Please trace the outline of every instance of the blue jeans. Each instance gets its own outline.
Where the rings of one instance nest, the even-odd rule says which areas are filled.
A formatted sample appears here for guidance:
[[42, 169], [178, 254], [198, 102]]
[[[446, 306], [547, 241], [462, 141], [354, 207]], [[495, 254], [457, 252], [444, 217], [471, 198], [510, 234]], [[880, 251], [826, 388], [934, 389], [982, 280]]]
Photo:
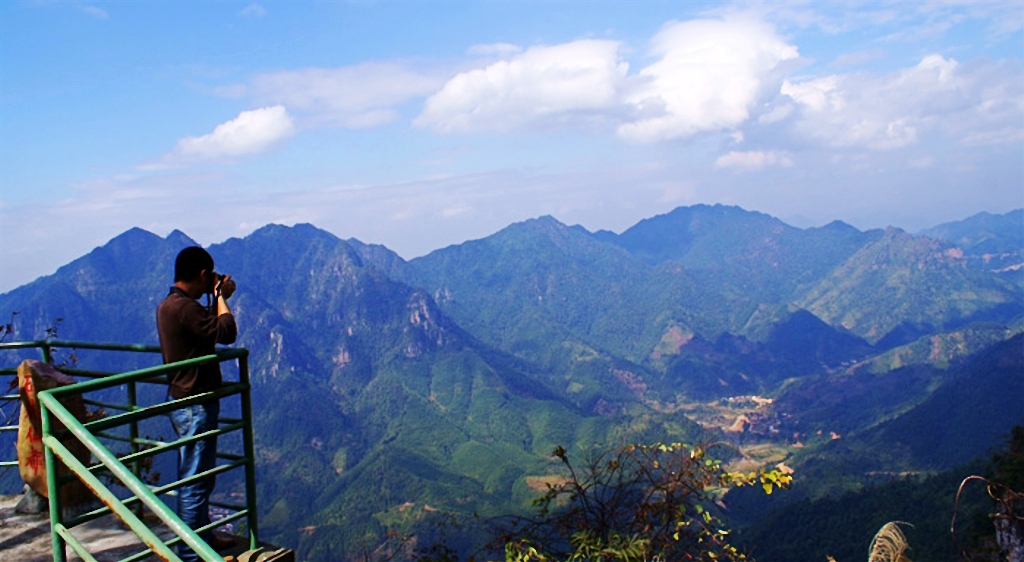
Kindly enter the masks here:
[[[178, 488], [177, 513], [184, 523], [193, 529], [209, 524], [209, 500], [215, 486], [215, 477], [212, 476]], [[190, 437], [200, 433], [217, 429], [220, 406], [218, 400], [208, 403], [195, 405], [172, 411], [169, 416], [178, 438]], [[178, 479], [180, 480], [216, 468], [217, 437], [213, 436], [179, 447]], [[179, 555], [184, 562], [191, 562], [199, 558], [187, 545], [181, 544], [179, 548]], [[207, 542], [214, 537], [211, 530], [200, 535]]]

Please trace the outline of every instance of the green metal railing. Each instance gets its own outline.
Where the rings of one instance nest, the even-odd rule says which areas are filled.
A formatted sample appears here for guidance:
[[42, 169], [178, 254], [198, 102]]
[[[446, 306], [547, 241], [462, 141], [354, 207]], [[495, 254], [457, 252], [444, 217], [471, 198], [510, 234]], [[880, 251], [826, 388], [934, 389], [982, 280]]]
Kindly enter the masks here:
[[[92, 379], [39, 393], [49, 496], [53, 557], [56, 562], [66, 562], [65, 545], [70, 546], [84, 561], [96, 560], [70, 531], [73, 527], [111, 513], [117, 516], [139, 537], [146, 549], [120, 561], [129, 562], [155, 555], [164, 560], [179, 561], [172, 547], [184, 542], [205, 561], [222, 561], [222, 557], [200, 538], [199, 533], [245, 518], [250, 550], [258, 547], [258, 534], [253, 437], [247, 350], [243, 348], [219, 348], [213, 355], [121, 373], [109, 373], [60, 367], [61, 372]], [[174, 494], [178, 487], [241, 467], [245, 469], [245, 506], [210, 503], [235, 512], [200, 529], [190, 529], [158, 496]], [[238, 431], [242, 431], [243, 455], [217, 452], [218, 461], [225, 461], [209, 471], [181, 480], [158, 486], [145, 484], [140, 477], [140, 461], [191, 442]], [[139, 422], [188, 406], [236, 395], [240, 397], [242, 419], [221, 418], [218, 429], [170, 442], [139, 438]], [[137, 404], [137, 385], [141, 383], [166, 384], [166, 374], [180, 369], [231, 360], [238, 360], [238, 382], [227, 381], [217, 390], [142, 407]], [[126, 384], [128, 403], [123, 405], [84, 400], [89, 404], [122, 412], [85, 423], [78, 420], [59, 402], [60, 398], [108, 389]], [[41, 349], [44, 362], [53, 362], [53, 348], [158, 353], [158, 346], [113, 344], [52, 340], [0, 343], [0, 351], [33, 348]], [[77, 477], [107, 506], [64, 520], [58, 491], [61, 484]], [[141, 520], [142, 506], [151, 511], [175, 536], [163, 541]], [[81, 463], [62, 442], [72, 437], [82, 443], [98, 463], [88, 467]], [[100, 474], [113, 478], [133, 494], [130, 498], [119, 499], [99, 478]], [[118, 457], [100, 442], [100, 438], [129, 442], [130, 453]], [[58, 458], [73, 475], [59, 477], [56, 468]], [[126, 426], [130, 429], [127, 437], [111, 434], [110, 429]], [[56, 420], [66, 428], [55, 432]], [[9, 374], [17, 369], [1, 369], [0, 374]]]

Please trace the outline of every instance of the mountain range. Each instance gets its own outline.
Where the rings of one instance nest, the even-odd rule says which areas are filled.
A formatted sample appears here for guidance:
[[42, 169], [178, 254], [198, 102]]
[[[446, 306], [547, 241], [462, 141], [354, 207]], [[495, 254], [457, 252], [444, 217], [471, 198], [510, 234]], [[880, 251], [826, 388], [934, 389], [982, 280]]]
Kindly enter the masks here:
[[[558, 467], [550, 452], [558, 445], [579, 454], [628, 442], [727, 440], [748, 450], [748, 462], [789, 464], [798, 471], [792, 498], [824, 497], [872, 483], [879, 474], [947, 470], [993, 448], [1024, 413], [1021, 366], [998, 358], [1024, 354], [1024, 212], [977, 216], [912, 235], [896, 228], [862, 231], [841, 222], [800, 230], [768, 215], [734, 207], [697, 205], [644, 220], [620, 234], [566, 225], [549, 216], [514, 224], [493, 235], [406, 260], [382, 246], [341, 239], [312, 225], [270, 226], [210, 247], [219, 271], [231, 273], [240, 286], [231, 304], [241, 329], [238, 343], [251, 351], [262, 531], [268, 539], [296, 548], [303, 560], [361, 559], [401, 535], [426, 545], [448, 524], [447, 537], [466, 553], [479, 544], [489, 518], [523, 511]], [[194, 241], [178, 230], [163, 238], [134, 228], [52, 274], [0, 296], [0, 318], [15, 316], [16, 339], [36, 339], [57, 321], [62, 339], [155, 343], [154, 309], [170, 285], [174, 254]], [[79, 353], [81, 364], [124, 371], [154, 360]], [[753, 514], [769, 512], [765, 505], [740, 497]]]

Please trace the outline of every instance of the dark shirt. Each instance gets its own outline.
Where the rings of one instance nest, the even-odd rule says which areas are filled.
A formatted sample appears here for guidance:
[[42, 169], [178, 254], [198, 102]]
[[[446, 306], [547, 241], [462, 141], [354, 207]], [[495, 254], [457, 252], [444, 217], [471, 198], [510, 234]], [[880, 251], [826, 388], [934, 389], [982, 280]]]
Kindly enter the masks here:
[[[216, 344], [232, 344], [236, 338], [238, 330], [232, 314], [217, 315], [215, 311], [211, 311], [176, 287], [172, 287], [169, 295], [157, 306], [157, 325], [164, 364], [214, 354]], [[222, 384], [220, 366], [217, 362], [169, 373], [169, 394], [176, 399], [216, 389]]]

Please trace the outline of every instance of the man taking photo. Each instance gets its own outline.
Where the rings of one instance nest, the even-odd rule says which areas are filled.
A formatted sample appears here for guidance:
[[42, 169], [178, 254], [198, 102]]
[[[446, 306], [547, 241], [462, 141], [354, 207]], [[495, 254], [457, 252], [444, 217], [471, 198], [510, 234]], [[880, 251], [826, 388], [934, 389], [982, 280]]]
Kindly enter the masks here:
[[[166, 298], [158, 305], [156, 317], [161, 350], [165, 364], [214, 354], [216, 344], [232, 344], [237, 336], [237, 326], [227, 303], [237, 286], [229, 275], [223, 276], [215, 273], [213, 257], [203, 248], [193, 246], [180, 251], [175, 262], [174, 284]], [[169, 373], [169, 396], [173, 399], [180, 399], [215, 390], [222, 385], [222, 377], [219, 363], [215, 362]], [[209, 501], [215, 485], [215, 477], [211, 476], [178, 488], [177, 514], [192, 530], [209, 524]], [[171, 412], [170, 419], [179, 439], [217, 429], [220, 406], [218, 399], [189, 406]], [[178, 480], [184, 479], [213, 469], [216, 465], [217, 438], [213, 436], [183, 445], [179, 449]], [[199, 535], [216, 551], [233, 545], [233, 541], [216, 537], [211, 530]], [[198, 556], [187, 546], [180, 545], [179, 556], [186, 562], [198, 560]], [[207, 294], [212, 295], [211, 307], [207, 308], [196, 300]]]

